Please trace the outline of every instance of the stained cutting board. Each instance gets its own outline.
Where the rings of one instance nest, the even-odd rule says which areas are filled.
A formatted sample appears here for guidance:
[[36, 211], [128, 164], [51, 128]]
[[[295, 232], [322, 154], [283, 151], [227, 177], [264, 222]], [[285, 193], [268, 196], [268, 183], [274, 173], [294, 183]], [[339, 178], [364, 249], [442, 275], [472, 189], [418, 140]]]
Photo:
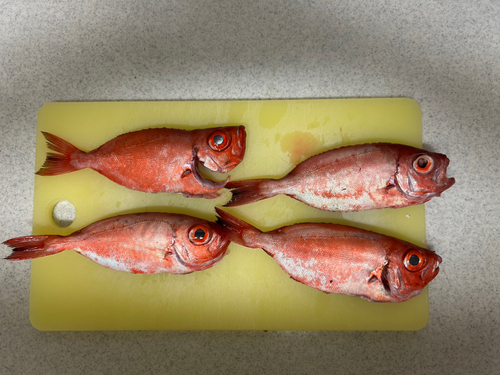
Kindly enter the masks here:
[[[231, 244], [227, 256], [212, 269], [187, 275], [135, 275], [108, 270], [71, 251], [32, 261], [30, 318], [34, 327], [40, 330], [418, 330], [428, 322], [428, 297], [427, 288], [418, 298], [399, 304], [371, 303], [355, 297], [325, 294], [294, 281], [263, 251]], [[123, 133], [153, 127], [191, 128], [243, 124], [248, 134], [246, 159], [229, 174], [233, 180], [266, 176], [280, 177], [288, 173], [297, 163], [314, 154], [344, 145], [383, 141], [421, 147], [421, 117], [419, 105], [410, 99], [330, 99], [324, 100], [214, 101], [50, 103], [40, 108], [37, 125], [36, 170], [43, 164], [47, 150], [41, 131], [53, 133], [87, 152]], [[68, 234], [103, 218], [125, 213], [151, 211], [183, 213], [214, 220], [214, 205], [222, 206], [229, 198], [228, 191], [216, 200], [190, 199], [174, 194], [150, 194], [128, 190], [115, 184], [92, 170], [83, 170], [52, 177], [35, 176], [33, 234]], [[268, 230], [298, 222], [314, 221], [349, 224], [387, 234], [425, 246], [424, 206], [343, 214], [319, 211], [285, 196], [227, 210], [263, 230]], [[72, 225], [64, 229], [57, 226], [52, 219], [53, 206], [62, 199], [72, 202], [76, 209], [76, 218]], [[205, 172], [206, 175], [223, 179], [222, 175]]]

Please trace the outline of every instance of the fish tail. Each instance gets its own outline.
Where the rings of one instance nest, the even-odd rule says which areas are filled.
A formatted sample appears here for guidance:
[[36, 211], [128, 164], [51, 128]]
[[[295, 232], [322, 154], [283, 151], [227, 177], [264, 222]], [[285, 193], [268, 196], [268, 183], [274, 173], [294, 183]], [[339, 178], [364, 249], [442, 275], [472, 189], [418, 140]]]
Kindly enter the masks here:
[[13, 238], [2, 243], [12, 248], [13, 253], [4, 259], [16, 261], [19, 260], [33, 259], [58, 253], [63, 250], [52, 247], [46, 243], [46, 241], [61, 236], [51, 235], [40, 235], [36, 236], [28, 236]]
[[42, 132], [46, 139], [48, 148], [58, 153], [48, 153], [44, 164], [36, 174], [43, 176], [52, 176], [67, 173], [78, 170], [79, 169], [70, 164], [72, 158], [72, 154], [76, 152], [81, 152], [80, 150], [68, 142], [52, 134], [46, 132]]
[[218, 208], [216, 210], [218, 217], [216, 223], [221, 229], [223, 236], [231, 241], [241, 245], [253, 248], [257, 248], [261, 247], [256, 241], [259, 236], [262, 232], [258, 229], [247, 223], [241, 220]]
[[225, 207], [231, 207], [243, 205], [251, 203], [275, 196], [279, 193], [269, 188], [269, 182], [275, 180], [265, 179], [255, 179], [251, 180], [245, 180], [230, 182], [224, 187], [231, 189], [232, 196], [229, 202], [225, 204]]

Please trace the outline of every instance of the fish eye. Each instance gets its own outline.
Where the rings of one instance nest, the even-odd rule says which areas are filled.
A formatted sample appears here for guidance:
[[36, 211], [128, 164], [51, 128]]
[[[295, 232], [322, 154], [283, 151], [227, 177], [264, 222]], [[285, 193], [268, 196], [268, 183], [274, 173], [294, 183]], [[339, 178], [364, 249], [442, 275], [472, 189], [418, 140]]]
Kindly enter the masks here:
[[230, 143], [230, 136], [220, 131], [216, 131], [210, 135], [208, 141], [210, 148], [211, 148], [216, 151], [222, 151], [228, 147]]
[[426, 155], [421, 155], [417, 157], [413, 163], [413, 168], [418, 172], [422, 174], [426, 174], [430, 172], [433, 168], [434, 164], [433, 160], [430, 156]]
[[214, 145], [215, 143], [218, 147], [219, 146], [224, 143], [224, 137], [220, 134], [215, 134], [217, 135], [214, 135], [213, 139]]
[[189, 239], [193, 244], [198, 245], [203, 245], [209, 242], [209, 241], [212, 237], [212, 232], [210, 228], [208, 226], [204, 225], [197, 225], [189, 229]]
[[423, 264], [424, 264], [424, 260], [422, 256], [418, 251], [414, 250], [409, 250], [405, 255], [404, 260], [404, 264], [407, 269], [412, 272], [417, 271], [422, 268]]

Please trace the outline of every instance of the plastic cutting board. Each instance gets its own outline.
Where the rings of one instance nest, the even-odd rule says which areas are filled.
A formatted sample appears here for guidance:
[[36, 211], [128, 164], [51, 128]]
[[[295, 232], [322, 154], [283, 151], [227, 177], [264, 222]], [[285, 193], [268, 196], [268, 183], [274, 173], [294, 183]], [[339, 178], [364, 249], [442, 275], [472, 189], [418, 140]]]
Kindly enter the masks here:
[[[135, 275], [108, 270], [71, 251], [32, 261], [30, 319], [34, 327], [40, 330], [418, 330], [428, 322], [428, 291], [407, 302], [396, 304], [371, 303], [358, 298], [340, 295], [328, 295], [294, 281], [264, 251], [231, 244], [227, 256], [211, 269], [187, 275]], [[247, 152], [243, 162], [229, 174], [233, 180], [267, 176], [280, 177], [288, 173], [297, 163], [317, 153], [344, 145], [383, 141], [421, 147], [421, 117], [419, 105], [411, 99], [346, 99], [298, 100], [50, 103], [39, 110], [37, 128], [36, 170], [43, 164], [47, 150], [41, 131], [51, 132], [88, 152], [122, 133], [153, 127], [191, 128], [243, 124], [247, 131]], [[216, 200], [190, 199], [174, 194], [150, 194], [128, 190], [110, 181], [93, 170], [81, 170], [69, 174], [51, 177], [35, 176], [33, 233], [38, 234], [68, 234], [102, 218], [130, 212], [159, 211], [189, 214], [210, 220], [215, 220], [214, 205], [222, 206], [229, 198], [228, 191]], [[388, 234], [425, 247], [424, 206], [343, 214], [319, 211], [285, 196], [227, 210], [265, 231], [297, 222], [315, 221], [348, 224]], [[53, 222], [52, 209], [59, 200], [71, 201], [76, 209], [76, 219], [70, 227], [62, 229]], [[204, 172], [208, 175], [223, 180], [223, 175]]]

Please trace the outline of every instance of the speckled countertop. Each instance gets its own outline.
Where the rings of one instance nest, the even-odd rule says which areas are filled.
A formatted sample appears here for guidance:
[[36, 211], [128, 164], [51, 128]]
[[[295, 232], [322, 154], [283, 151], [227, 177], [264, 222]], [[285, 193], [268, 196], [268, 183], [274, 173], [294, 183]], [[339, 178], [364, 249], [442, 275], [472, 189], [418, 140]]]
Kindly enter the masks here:
[[[448, 173], [458, 181], [451, 190], [426, 205], [428, 243], [444, 257], [442, 272], [430, 287], [430, 322], [425, 329], [415, 332], [37, 332], [29, 322], [29, 262], [12, 263], [0, 262], [0, 374], [113, 373], [244, 374], [264, 373], [283, 374], [500, 374], [500, 230], [500, 146], [500, 6], [499, 2], [403, 1], [368, 2], [364, 1], [166, 1], [49, 1], [5, 0], [0, 3], [0, 240], [31, 232], [36, 113], [43, 104], [50, 101], [127, 100], [382, 97], [411, 97], [421, 105], [425, 147], [448, 154], [452, 161]], [[0, 256], [9, 252], [2, 246]]]

